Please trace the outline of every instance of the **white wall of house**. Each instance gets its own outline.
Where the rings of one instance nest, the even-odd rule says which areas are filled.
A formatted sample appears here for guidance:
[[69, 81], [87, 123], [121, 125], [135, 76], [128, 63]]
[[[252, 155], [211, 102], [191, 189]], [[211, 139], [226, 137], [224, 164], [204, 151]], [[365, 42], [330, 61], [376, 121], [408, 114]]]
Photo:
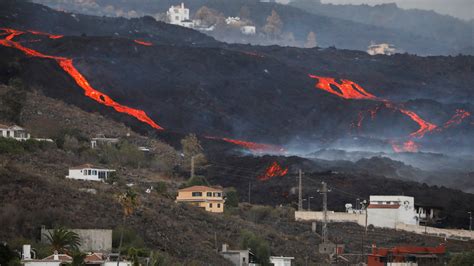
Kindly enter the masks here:
[[85, 169], [69, 169], [69, 175], [65, 178], [73, 179], [91, 181], [105, 181], [109, 177], [112, 172], [116, 171], [111, 169], [87, 168], [83, 168]]
[[[366, 216], [365, 212], [357, 213], [337, 212], [331, 211], [327, 211], [327, 217], [329, 222], [349, 222], [356, 223], [362, 226], [365, 226], [365, 222]], [[298, 221], [322, 221], [324, 218], [324, 213], [319, 211], [320, 212], [312, 211], [295, 211], [295, 219]]]
[[[115, 261], [107, 261], [103, 263], [103, 266], [117, 266], [117, 262]], [[127, 261], [121, 261], [120, 263], [119, 261], [119, 266], [131, 266], [132, 264], [131, 262]]]
[[394, 228], [397, 223], [402, 223], [412, 225], [417, 225], [419, 220], [414, 206], [414, 198], [406, 196], [370, 196], [370, 203], [367, 209], [368, 213], [368, 224], [371, 224], [377, 227]]
[[23, 262], [25, 266], [60, 266], [61, 262], [59, 261], [25, 261]]
[[26, 132], [26, 130], [18, 126], [13, 126], [5, 128], [0, 128], [0, 135], [1, 137], [12, 138], [22, 141], [22, 140], [26, 140], [30, 139], [30, 134]]
[[241, 26], [241, 31], [243, 34], [250, 35], [255, 35], [256, 33], [256, 27], [254, 26], [243, 26], [242, 28]]
[[[183, 21], [189, 21], [189, 9], [184, 7], [184, 3], [181, 3], [181, 5], [175, 6], [171, 6], [167, 12], [167, 15], [171, 24], [177, 25], [184, 26]], [[186, 23], [184, 24], [188, 24], [190, 23]]]
[[292, 264], [292, 259], [293, 261], [294, 257], [284, 257], [270, 256], [270, 263], [273, 263], [274, 266], [291, 266]]

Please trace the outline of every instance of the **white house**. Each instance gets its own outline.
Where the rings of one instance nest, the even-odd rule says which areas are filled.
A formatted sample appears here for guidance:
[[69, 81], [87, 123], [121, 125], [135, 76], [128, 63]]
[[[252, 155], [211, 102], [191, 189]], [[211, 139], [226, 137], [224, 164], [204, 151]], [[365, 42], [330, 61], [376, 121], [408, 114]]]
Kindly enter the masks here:
[[382, 44], [372, 44], [368, 46], [367, 53], [370, 55], [380, 55], [378, 54], [387, 55], [392, 55], [396, 53], [397, 51], [397, 50], [393, 45], [385, 43], [380, 43]]
[[246, 26], [242, 26], [240, 29], [242, 34], [249, 35], [255, 35], [256, 33], [256, 27], [254, 26], [248, 25]]
[[240, 17], [227, 17], [225, 20], [226, 24], [240, 24], [241, 22], [241, 21]]
[[291, 266], [292, 264], [292, 260], [294, 260], [294, 257], [290, 257], [276, 256], [270, 256], [270, 263], [271, 263], [275, 266]]
[[370, 196], [370, 202], [367, 208], [367, 217], [368, 215], [367, 223], [377, 227], [396, 228], [397, 223], [401, 223], [409, 225], [418, 225], [418, 216], [415, 209], [413, 197], [405, 196]]
[[194, 26], [194, 22], [190, 19], [189, 14], [190, 16], [190, 11], [187, 7], [186, 9], [183, 2], [181, 5], [175, 6], [171, 6], [167, 12], [167, 15], [170, 23], [175, 25], [179, 25], [184, 27], [193, 28]]
[[227, 244], [223, 244], [222, 247], [220, 254], [225, 258], [232, 262], [233, 265], [238, 266], [245, 266], [250, 265], [252, 264], [248, 261], [250, 260], [251, 253], [248, 249], [242, 250], [229, 250]]
[[0, 124], [0, 137], [12, 138], [21, 141], [30, 139], [30, 134], [23, 128], [16, 125], [10, 126], [8, 126]]
[[94, 138], [91, 139], [91, 148], [95, 148], [99, 146], [97, 145], [109, 145], [114, 144], [119, 142], [119, 138], [108, 138], [103, 135], [99, 135]]
[[112, 172], [115, 172], [115, 170], [95, 166], [91, 164], [87, 164], [75, 167], [71, 167], [69, 170], [69, 175], [65, 178], [74, 179], [92, 181], [103, 181], [107, 180], [110, 176]]

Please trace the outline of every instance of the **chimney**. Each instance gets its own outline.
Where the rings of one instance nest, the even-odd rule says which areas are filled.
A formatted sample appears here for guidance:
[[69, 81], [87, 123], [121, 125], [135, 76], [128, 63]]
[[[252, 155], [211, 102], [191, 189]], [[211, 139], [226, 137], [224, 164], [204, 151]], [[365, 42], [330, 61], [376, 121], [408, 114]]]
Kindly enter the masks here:
[[181, 3], [181, 8], [184, 9], [184, 3]]
[[227, 252], [228, 246], [228, 245], [224, 243], [223, 245], [222, 243], [222, 252]]
[[55, 249], [53, 259], [54, 261], [58, 261], [59, 259], [58, 251], [56, 250]]
[[25, 260], [31, 260], [31, 245], [23, 245], [23, 254], [22, 259]]

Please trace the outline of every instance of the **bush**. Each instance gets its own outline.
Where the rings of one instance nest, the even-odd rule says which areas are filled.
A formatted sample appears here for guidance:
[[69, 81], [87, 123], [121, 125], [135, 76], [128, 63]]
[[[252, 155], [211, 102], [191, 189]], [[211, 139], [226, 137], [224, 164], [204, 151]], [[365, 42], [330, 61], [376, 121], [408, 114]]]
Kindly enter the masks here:
[[145, 248], [145, 244], [143, 239], [132, 229], [126, 227], [118, 226], [113, 230], [112, 239], [112, 246], [117, 250], [119, 246], [121, 230], [125, 230], [123, 232], [123, 239], [121, 253], [123, 254], [127, 254], [129, 249], [132, 248], [139, 249], [143, 249]]
[[205, 177], [204, 176], [196, 175], [193, 177], [188, 179], [188, 181], [186, 182], [184, 187], [199, 186], [209, 186], [209, 184]]
[[268, 243], [263, 239], [252, 232], [247, 230], [242, 230], [240, 238], [241, 238], [241, 249], [249, 249], [253, 252], [255, 256], [256, 262], [264, 266], [270, 265], [269, 259], [270, 255], [270, 248]]
[[226, 197], [225, 206], [227, 208], [234, 207], [238, 207], [239, 201], [237, 190], [235, 188], [231, 187], [232, 188], [228, 188], [225, 193]]
[[451, 260], [450, 259], [449, 266], [469, 266], [474, 265], [474, 252], [466, 252], [464, 253], [459, 254], [455, 255]]
[[16, 139], [6, 138], [0, 137], [0, 154], [20, 154], [24, 152], [24, 148], [21, 142], [19, 141], [14, 140]]
[[167, 184], [165, 182], [161, 181], [157, 183], [154, 188], [158, 194], [162, 195], [166, 193], [167, 193]]

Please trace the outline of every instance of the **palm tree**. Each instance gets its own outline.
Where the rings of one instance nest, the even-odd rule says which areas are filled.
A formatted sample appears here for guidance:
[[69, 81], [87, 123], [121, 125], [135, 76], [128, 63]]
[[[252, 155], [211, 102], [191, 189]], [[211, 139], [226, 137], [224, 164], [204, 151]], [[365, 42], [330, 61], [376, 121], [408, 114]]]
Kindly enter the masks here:
[[81, 252], [78, 250], [76, 250], [76, 251], [72, 253], [72, 259], [73, 259], [71, 264], [69, 265], [74, 266], [78, 266], [85, 265], [85, 259], [87, 255], [86, 254]]
[[69, 253], [75, 250], [77, 250], [80, 245], [81, 240], [78, 234], [72, 231], [66, 229], [61, 227], [48, 232], [46, 235], [47, 240], [49, 243], [53, 252], [56, 251], [59, 253]]
[[120, 237], [119, 247], [118, 251], [118, 255], [117, 266], [119, 266], [120, 262], [120, 254], [122, 246], [124, 229], [124, 225], [127, 217], [131, 215], [133, 215], [132, 214], [134, 210], [139, 204], [138, 194], [131, 189], [129, 189], [124, 193], [123, 193], [118, 196], [118, 200], [122, 207], [123, 211], [122, 223], [122, 227]]

